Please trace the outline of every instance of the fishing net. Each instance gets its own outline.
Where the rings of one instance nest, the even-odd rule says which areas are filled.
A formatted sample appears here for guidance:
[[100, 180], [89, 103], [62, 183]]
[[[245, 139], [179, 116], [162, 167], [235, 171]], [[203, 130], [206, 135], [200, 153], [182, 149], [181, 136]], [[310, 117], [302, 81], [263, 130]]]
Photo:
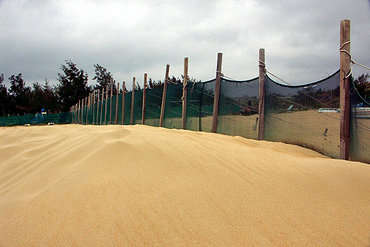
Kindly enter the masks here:
[[142, 124], [142, 112], [143, 90], [135, 90], [134, 97], [134, 109], [133, 120], [133, 124]]
[[339, 157], [340, 119], [339, 104], [340, 100], [339, 81], [339, 70], [336, 73], [320, 81], [299, 86], [292, 86], [282, 85], [274, 81], [267, 76], [265, 81], [266, 89], [265, 116], [265, 140], [278, 141], [299, 145], [310, 148], [332, 157]]
[[190, 130], [211, 132], [212, 126], [212, 120], [214, 99], [215, 79], [211, 80], [197, 83], [193, 82], [188, 82], [187, 97], [187, 108], [186, 125], [186, 129]]
[[182, 84], [168, 84], [167, 87], [167, 91], [164, 115], [164, 119], [163, 123], [164, 127], [169, 128], [183, 129], [182, 128], [182, 99], [181, 101], [183, 88]]
[[146, 92], [146, 106], [145, 123], [146, 125], [155, 126], [159, 127], [160, 114], [161, 110], [162, 94], [163, 88], [163, 84], [158, 87], [151, 89], [147, 89]]
[[221, 85], [219, 107], [218, 120], [217, 133], [219, 133], [236, 136], [237, 135], [252, 139], [258, 139], [258, 109], [259, 101], [258, 103], [259, 91], [259, 79], [257, 78], [245, 81], [240, 81], [230, 80], [223, 78], [221, 81]]
[[370, 105], [368, 99], [361, 95], [359, 91], [354, 84], [352, 78], [351, 85], [350, 93], [351, 109], [351, 134], [350, 141], [351, 139], [350, 148], [350, 159], [370, 163], [370, 154], [369, 150], [370, 144]]

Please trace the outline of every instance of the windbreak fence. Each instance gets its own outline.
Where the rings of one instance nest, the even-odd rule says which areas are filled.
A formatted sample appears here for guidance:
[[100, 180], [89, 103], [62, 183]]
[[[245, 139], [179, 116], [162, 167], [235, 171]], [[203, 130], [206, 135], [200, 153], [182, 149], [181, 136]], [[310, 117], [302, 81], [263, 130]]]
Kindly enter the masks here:
[[50, 114], [43, 114], [39, 113], [35, 114], [28, 114], [17, 116], [1, 116], [0, 119], [0, 126], [7, 126], [28, 125], [26, 124], [35, 125], [39, 125], [51, 123], [56, 124], [68, 124], [72, 123], [72, 119], [73, 113], [71, 112], [62, 112], [64, 113]]
[[[308, 147], [329, 156], [339, 158], [340, 154], [340, 73], [338, 71], [332, 75], [322, 80], [297, 86], [284, 85], [272, 80], [269, 76], [265, 76], [264, 140], [277, 141]], [[60, 123], [75, 123], [100, 125], [115, 124], [123, 125], [136, 124], [141, 124], [144, 117], [146, 125], [155, 126], [160, 126], [162, 101], [164, 88], [164, 84], [151, 88], [146, 88], [145, 116], [143, 116], [143, 89], [119, 94], [104, 100], [90, 100], [91, 104], [69, 113], [44, 115], [42, 120], [34, 115], [28, 115], [16, 117], [0, 117], [1, 126], [45, 123], [49, 122]], [[217, 133], [236, 136], [240, 136], [252, 139], [258, 139], [259, 121], [259, 78], [240, 81], [221, 78], [218, 115], [217, 122]], [[186, 88], [186, 104], [185, 129], [189, 130], [211, 132], [214, 110], [216, 79], [203, 82], [188, 81]], [[351, 132], [350, 159], [370, 163], [370, 105], [359, 93], [353, 82], [350, 89], [351, 104]], [[166, 97], [164, 101], [163, 127], [178, 129], [183, 129], [183, 84], [177, 83], [168, 83]]]

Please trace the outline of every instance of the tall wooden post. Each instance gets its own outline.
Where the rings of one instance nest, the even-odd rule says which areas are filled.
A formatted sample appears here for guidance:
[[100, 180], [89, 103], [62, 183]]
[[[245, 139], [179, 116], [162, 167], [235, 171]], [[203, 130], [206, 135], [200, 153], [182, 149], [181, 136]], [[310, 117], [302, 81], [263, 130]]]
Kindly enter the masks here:
[[169, 77], [169, 73], [170, 65], [168, 64], [167, 63], [166, 68], [165, 79], [163, 87], [162, 100], [161, 108], [160, 119], [159, 127], [163, 127], [164, 121], [163, 123], [164, 119], [165, 105], [167, 92], [167, 88]]
[[89, 94], [86, 98], [86, 126], [88, 123], [88, 119], [90, 107], [90, 101], [91, 95], [89, 92]]
[[117, 83], [116, 95], [116, 99], [115, 114], [115, 124], [117, 124], [118, 120], [118, 103], [119, 99], [118, 101], [119, 89], [119, 83]]
[[81, 100], [78, 101], [78, 106], [77, 119], [77, 123], [80, 124], [80, 113], [81, 109], [80, 111], [81, 107]]
[[103, 111], [104, 94], [104, 87], [102, 87], [101, 103], [100, 110], [100, 125], [102, 125]]
[[99, 112], [100, 114], [100, 89], [98, 89], [97, 94], [97, 111], [96, 109], [97, 114], [96, 121], [97, 119], [97, 124], [99, 124], [100, 116]]
[[81, 114], [82, 112], [81, 117], [81, 123], [84, 124], [85, 111], [86, 105], [86, 100], [85, 99], [87, 98], [83, 98], [82, 101], [82, 110]]
[[113, 78], [111, 78], [110, 81], [110, 100], [109, 104], [110, 104], [109, 120], [109, 124], [112, 124], [112, 105], [113, 89]]
[[350, 75], [351, 69], [350, 65], [351, 61], [350, 52], [350, 20], [342, 20], [340, 26], [340, 89], [340, 158], [345, 160], [349, 160], [350, 142], [350, 110], [351, 112], [350, 103]]
[[136, 85], [135, 87], [135, 82], [136, 78], [134, 76], [133, 78], [132, 94], [131, 106], [130, 119], [130, 124], [133, 125], [134, 119], [133, 120], [134, 114], [134, 99], [135, 89]]
[[92, 118], [93, 116], [92, 124], [95, 125], [95, 89], [92, 94], [92, 116], [93, 114]]
[[122, 86], [122, 125], [124, 125], [125, 115], [125, 94], [126, 92], [125, 81], [123, 81]]
[[263, 48], [259, 49], [259, 118], [258, 125], [259, 123], [258, 132], [258, 140], [264, 140], [265, 116], [264, 118], [265, 108], [265, 51]]
[[108, 84], [106, 87], [106, 91], [105, 104], [104, 120], [104, 124], [107, 124], [107, 113], [108, 99], [108, 90], [109, 92], [108, 88]]
[[185, 129], [186, 129], [186, 123], [187, 105], [187, 91], [188, 73], [188, 57], [185, 57], [184, 60], [184, 72], [183, 87], [182, 104], [182, 128]]
[[218, 115], [219, 103], [220, 94], [221, 82], [221, 78], [222, 72], [221, 74], [222, 62], [222, 53], [218, 53], [217, 64], [216, 78], [215, 85], [214, 103], [213, 108], [213, 113], [212, 128], [212, 132], [215, 133], [217, 132]]
[[145, 72], [144, 77], [144, 84], [143, 93], [142, 110], [142, 124], [145, 125], [145, 121], [146, 107], [146, 96], [147, 80], [147, 75]]

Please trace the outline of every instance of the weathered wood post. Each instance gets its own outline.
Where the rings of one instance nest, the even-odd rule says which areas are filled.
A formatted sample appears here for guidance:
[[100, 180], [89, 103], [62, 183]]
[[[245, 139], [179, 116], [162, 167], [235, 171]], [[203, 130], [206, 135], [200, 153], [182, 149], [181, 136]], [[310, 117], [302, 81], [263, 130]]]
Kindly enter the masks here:
[[115, 114], [115, 124], [117, 124], [118, 120], [118, 103], [119, 99], [118, 101], [119, 91], [119, 83], [117, 83], [116, 95], [116, 99]]
[[86, 98], [83, 98], [82, 101], [82, 110], [81, 114], [82, 112], [81, 117], [81, 123], [84, 124], [85, 111], [86, 105]]
[[145, 121], [146, 107], [146, 96], [147, 80], [147, 73], [145, 73], [144, 76], [144, 84], [143, 93], [142, 110], [142, 124], [145, 125]]
[[93, 91], [92, 95], [93, 93], [92, 100], [92, 116], [93, 114], [92, 118], [93, 116], [92, 123], [94, 126], [95, 124], [95, 90], [93, 90]]
[[111, 78], [110, 81], [110, 101], [109, 99], [110, 103], [109, 101], [110, 106], [109, 119], [109, 124], [112, 124], [112, 105], [113, 89], [113, 78]]
[[188, 73], [188, 57], [185, 57], [184, 60], [184, 73], [183, 86], [182, 103], [182, 128], [185, 129], [186, 129], [186, 124], [187, 106], [187, 91]]
[[108, 85], [106, 86], [106, 90], [105, 105], [104, 119], [104, 123], [106, 126], [107, 122], [107, 114], [108, 98], [108, 94], [109, 90], [108, 89]]
[[351, 69], [350, 65], [351, 61], [350, 50], [350, 20], [342, 20], [340, 26], [340, 158], [345, 160], [349, 160], [350, 142], [350, 110], [351, 112], [350, 103], [350, 83]]
[[264, 116], [265, 110], [265, 49], [261, 48], [259, 50], [259, 102], [259, 114], [258, 125], [259, 123], [258, 130], [258, 140], [264, 140], [265, 119], [265, 114]]
[[167, 92], [167, 88], [169, 76], [169, 72], [170, 66], [171, 65], [167, 64], [166, 67], [165, 79], [163, 87], [162, 98], [161, 108], [160, 119], [159, 127], [163, 127], [164, 122], [165, 105]]
[[100, 114], [100, 89], [98, 89], [97, 94], [97, 111], [96, 109], [97, 114], [96, 121], [97, 119], [97, 124], [99, 124], [100, 116], [99, 112]]
[[126, 92], [125, 81], [123, 81], [122, 86], [122, 125], [124, 125], [125, 115], [125, 94]]
[[133, 78], [132, 94], [131, 106], [130, 119], [130, 124], [133, 125], [134, 119], [133, 120], [134, 116], [134, 99], [135, 89], [136, 85], [135, 87], [135, 82], [136, 78], [134, 76]]
[[77, 122], [79, 125], [80, 121], [80, 112], [81, 104], [81, 100], [79, 100], [78, 103], [78, 107], [77, 111], [78, 109], [77, 114]]
[[218, 53], [217, 64], [216, 78], [215, 85], [215, 89], [214, 100], [213, 111], [212, 130], [213, 134], [217, 132], [218, 114], [219, 106], [220, 90], [221, 84], [221, 80], [222, 72], [221, 74], [222, 62], [222, 53]]
[[86, 98], [86, 117], [85, 115], [86, 119], [86, 126], [88, 123], [88, 119], [90, 108], [90, 102], [91, 94], [90, 92]]
[[102, 125], [103, 113], [103, 109], [104, 95], [104, 87], [102, 87], [101, 103], [100, 106], [101, 104], [100, 109], [100, 125]]

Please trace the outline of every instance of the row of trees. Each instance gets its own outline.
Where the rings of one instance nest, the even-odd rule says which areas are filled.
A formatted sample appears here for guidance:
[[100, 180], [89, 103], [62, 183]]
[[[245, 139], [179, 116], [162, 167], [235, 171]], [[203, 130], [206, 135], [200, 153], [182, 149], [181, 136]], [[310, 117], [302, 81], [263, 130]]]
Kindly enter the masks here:
[[[23, 78], [21, 73], [17, 75], [12, 75], [8, 78], [10, 83], [10, 88], [6, 88], [4, 74], [0, 74], [0, 116], [41, 112], [42, 108], [51, 113], [69, 111], [70, 107], [75, 104], [81, 99], [85, 98], [92, 90], [106, 88], [108, 85], [109, 91], [111, 86], [111, 78], [113, 81], [113, 93], [116, 94], [116, 83], [113, 79], [113, 75], [105, 68], [98, 64], [94, 65], [95, 69], [95, 73], [93, 80], [97, 83], [93, 86], [88, 86], [88, 74], [82, 69], [78, 68], [76, 64], [71, 61], [66, 61], [66, 64], [60, 66], [61, 71], [58, 75], [58, 84], [52, 86], [46, 78], [44, 83], [34, 82], [31, 86], [27, 86]], [[149, 78], [149, 88], [158, 87], [162, 82], [156, 82]]]

